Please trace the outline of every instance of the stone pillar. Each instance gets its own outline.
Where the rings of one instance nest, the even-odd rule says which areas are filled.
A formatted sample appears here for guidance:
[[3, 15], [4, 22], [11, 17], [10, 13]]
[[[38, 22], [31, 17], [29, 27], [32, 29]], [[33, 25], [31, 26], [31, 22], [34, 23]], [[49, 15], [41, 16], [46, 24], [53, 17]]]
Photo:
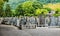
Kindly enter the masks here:
[[37, 24], [38, 22], [37, 26], [40, 26], [39, 22], [40, 23], [39, 18], [38, 17], [37, 20]]
[[40, 15], [39, 18], [39, 23], [41, 27], [44, 27], [45, 25], [45, 19], [44, 15]]
[[60, 26], [60, 16], [58, 16], [57, 22], [58, 24], [56, 25]]
[[17, 19], [17, 25], [19, 28], [19, 21], [21, 20]]
[[4, 18], [0, 18], [0, 25], [2, 23], [3, 19]]
[[50, 21], [48, 15], [45, 19], [45, 26], [47, 27]]
[[56, 21], [57, 21], [55, 17], [54, 16], [50, 17], [51, 21], [50, 19], [51, 23], [50, 21], [50, 26], [56, 26]]

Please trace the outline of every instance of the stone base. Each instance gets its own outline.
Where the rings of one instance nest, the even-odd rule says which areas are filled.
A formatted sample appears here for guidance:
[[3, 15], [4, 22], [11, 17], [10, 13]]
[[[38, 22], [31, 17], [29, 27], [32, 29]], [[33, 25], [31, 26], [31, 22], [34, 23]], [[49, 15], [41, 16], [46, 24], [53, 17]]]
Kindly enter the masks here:
[[19, 28], [23, 30], [24, 29], [35, 29], [36, 27], [36, 25], [34, 24], [30, 24], [32, 25], [20, 25]]

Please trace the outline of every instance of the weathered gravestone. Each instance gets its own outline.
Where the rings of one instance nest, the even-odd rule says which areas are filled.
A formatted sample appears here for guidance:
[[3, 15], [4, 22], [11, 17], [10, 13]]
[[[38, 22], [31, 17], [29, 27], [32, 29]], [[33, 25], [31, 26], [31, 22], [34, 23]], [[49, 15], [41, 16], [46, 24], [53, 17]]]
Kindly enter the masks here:
[[9, 18], [10, 17], [5, 17], [3, 20], [3, 24], [8, 24]]
[[58, 21], [57, 19], [58, 24], [56, 25], [60, 26], [60, 16], [58, 16]]
[[29, 21], [31, 24], [35, 24], [35, 18], [34, 17], [30, 17]]
[[22, 17], [20, 21], [20, 24], [25, 25], [26, 25], [26, 18], [24, 17]]
[[16, 21], [16, 26], [19, 27], [20, 25], [20, 18], [17, 18]]
[[53, 16], [51, 16], [50, 19], [50, 26], [56, 26], [57, 22], [57, 18]]
[[17, 26], [17, 19], [19, 18], [15, 17], [14, 17], [12, 22], [13, 24], [13, 25]]
[[45, 27], [48, 27], [49, 21], [50, 23], [49, 17], [46, 17], [45, 20]]
[[10, 24], [13, 25], [13, 16], [10, 21]]
[[4, 18], [0, 18], [0, 25], [2, 23], [3, 19]]
[[40, 15], [39, 17], [39, 21], [40, 27], [46, 26], [45, 25], [45, 19], [43, 15]]
[[[35, 22], [33, 20], [31, 23], [31, 18], [29, 17], [25, 18], [27, 17], [22, 17], [20, 21], [20, 27], [18, 28], [23, 29], [31, 29], [36, 28]], [[32, 23], [33, 22], [35, 23]]]
[[36, 19], [37, 23], [36, 21], [37, 26], [40, 26], [39, 22], [39, 18], [37, 17]]

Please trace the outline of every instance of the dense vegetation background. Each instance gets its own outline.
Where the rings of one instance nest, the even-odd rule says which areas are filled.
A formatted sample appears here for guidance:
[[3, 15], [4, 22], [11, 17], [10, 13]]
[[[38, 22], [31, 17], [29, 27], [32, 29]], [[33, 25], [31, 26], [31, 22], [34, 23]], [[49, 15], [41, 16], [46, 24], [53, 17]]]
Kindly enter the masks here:
[[57, 16], [55, 15], [60, 16], [59, 14], [60, 12], [60, 0], [0, 0], [0, 17], [8, 17], [21, 16], [37, 16], [41, 14], [42, 14], [43, 11], [43, 15], [46, 15], [49, 11], [53, 10], [58, 12], [53, 15], [55, 16]]

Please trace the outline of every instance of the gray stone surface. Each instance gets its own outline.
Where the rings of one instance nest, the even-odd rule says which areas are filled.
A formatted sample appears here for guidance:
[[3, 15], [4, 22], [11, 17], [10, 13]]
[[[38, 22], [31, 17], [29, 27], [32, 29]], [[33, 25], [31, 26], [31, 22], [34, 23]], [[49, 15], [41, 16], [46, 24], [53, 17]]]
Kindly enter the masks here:
[[31, 36], [31, 35], [23, 31], [1, 31], [0, 34], [1, 32], [0, 36]]
[[36, 29], [32, 29], [24, 30], [29, 33], [33, 36], [60, 36], [60, 28], [52, 28], [44, 27], [40, 27]]
[[34, 17], [30, 17], [29, 20], [29, 21], [31, 24], [35, 24], [35, 18]]
[[30, 34], [22, 30], [18, 30], [17, 28], [13, 26], [9, 26], [8, 24], [8, 26], [4, 25], [0, 25], [0, 36], [32, 36]]
[[20, 31], [0, 31], [0, 36], [32, 36], [24, 31], [18, 30]]
[[60, 15], [58, 18], [58, 26], [60, 26]]
[[0, 25], [3, 20], [3, 18], [0, 18]]
[[50, 26], [56, 26], [57, 23], [57, 19], [53, 16], [51, 17], [50, 18]]
[[18, 28], [14, 26], [10, 25], [0, 25], [0, 31], [12, 31], [10, 30], [14, 31], [12, 30], [18, 30]]
[[60, 36], [60, 28], [54, 28], [42, 27], [38, 27], [35, 29], [31, 29], [19, 30], [15, 28], [16, 27], [12, 26], [5, 26], [5, 28], [6, 29], [10, 27], [11, 29], [12, 27], [15, 27], [14, 28], [10, 30], [7, 31], [7, 30], [1, 30], [3, 26], [4, 27], [3, 25], [1, 26], [0, 24], [0, 36]]

